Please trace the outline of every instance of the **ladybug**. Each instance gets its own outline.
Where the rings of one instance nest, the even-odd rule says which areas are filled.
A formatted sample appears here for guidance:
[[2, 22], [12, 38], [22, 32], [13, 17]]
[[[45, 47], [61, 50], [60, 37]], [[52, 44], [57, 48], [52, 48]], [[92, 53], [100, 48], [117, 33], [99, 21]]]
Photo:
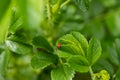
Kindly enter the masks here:
[[61, 46], [61, 44], [59, 42], [57, 46], [59, 49]]

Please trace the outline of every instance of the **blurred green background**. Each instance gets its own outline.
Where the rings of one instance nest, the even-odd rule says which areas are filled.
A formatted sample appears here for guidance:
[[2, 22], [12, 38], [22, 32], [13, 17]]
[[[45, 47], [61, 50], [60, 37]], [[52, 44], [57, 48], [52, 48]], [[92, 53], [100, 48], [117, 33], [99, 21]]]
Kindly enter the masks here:
[[[91, 0], [93, 1], [85, 0], [0, 0], [0, 80], [51, 80], [50, 77], [50, 67], [48, 67], [43, 70], [37, 69], [33, 69], [31, 66], [31, 59], [32, 57], [35, 53], [34, 46], [32, 46], [31, 42], [33, 38], [39, 35], [43, 35], [54, 47], [56, 42], [58, 38], [71, 31], [78, 31], [84, 35], [88, 40], [93, 36], [97, 38], [101, 41], [102, 49], [102, 55], [98, 62], [93, 66], [93, 68], [94, 72], [98, 72], [102, 69], [106, 69], [109, 73], [111, 76], [111, 80], [120, 80], [120, 76], [119, 78], [120, 72], [120, 0]], [[76, 74], [73, 80], [90, 80], [90, 78], [89, 73], [76, 73]], [[14, 50], [15, 47], [17, 47], [17, 50]]]

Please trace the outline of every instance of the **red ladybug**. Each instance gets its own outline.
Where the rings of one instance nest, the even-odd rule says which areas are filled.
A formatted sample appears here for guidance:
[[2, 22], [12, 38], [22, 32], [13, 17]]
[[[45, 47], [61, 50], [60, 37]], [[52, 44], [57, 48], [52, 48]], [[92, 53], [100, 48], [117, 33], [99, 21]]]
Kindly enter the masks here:
[[57, 46], [59, 49], [61, 46], [61, 44], [59, 42]]

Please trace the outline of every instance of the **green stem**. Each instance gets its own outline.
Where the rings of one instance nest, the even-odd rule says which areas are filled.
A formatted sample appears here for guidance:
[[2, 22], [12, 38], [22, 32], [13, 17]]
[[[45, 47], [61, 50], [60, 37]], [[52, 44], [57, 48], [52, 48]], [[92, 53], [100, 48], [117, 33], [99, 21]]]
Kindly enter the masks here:
[[65, 1], [65, 2], [61, 4], [60, 8], [61, 8], [70, 2], [72, 0], [69, 0]]
[[48, 23], [51, 24], [52, 24], [51, 12], [50, 5], [50, 0], [46, 0], [46, 5], [47, 11]]
[[94, 74], [92, 69], [93, 68], [89, 67], [89, 70], [91, 77], [92, 80], [95, 80]]
[[114, 74], [113, 73], [112, 79], [115, 79], [116, 75], [120, 69], [120, 66]]
[[53, 28], [54, 24], [52, 16], [50, 4], [50, 0], [46, 0], [46, 4], [47, 16], [48, 20], [47, 21], [47, 30], [46, 28], [47, 32], [49, 29], [49, 33], [48, 36], [51, 37], [50, 35], [52, 35], [54, 29]]

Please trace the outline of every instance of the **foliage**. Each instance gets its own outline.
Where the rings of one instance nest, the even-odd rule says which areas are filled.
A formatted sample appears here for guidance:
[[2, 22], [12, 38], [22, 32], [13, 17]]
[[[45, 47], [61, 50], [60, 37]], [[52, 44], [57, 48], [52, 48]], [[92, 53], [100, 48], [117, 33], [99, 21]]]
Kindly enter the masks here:
[[89, 80], [120, 80], [120, 34], [120, 0], [3, 0], [5, 1], [0, 0], [0, 80], [58, 80], [84, 80], [82, 79]]

